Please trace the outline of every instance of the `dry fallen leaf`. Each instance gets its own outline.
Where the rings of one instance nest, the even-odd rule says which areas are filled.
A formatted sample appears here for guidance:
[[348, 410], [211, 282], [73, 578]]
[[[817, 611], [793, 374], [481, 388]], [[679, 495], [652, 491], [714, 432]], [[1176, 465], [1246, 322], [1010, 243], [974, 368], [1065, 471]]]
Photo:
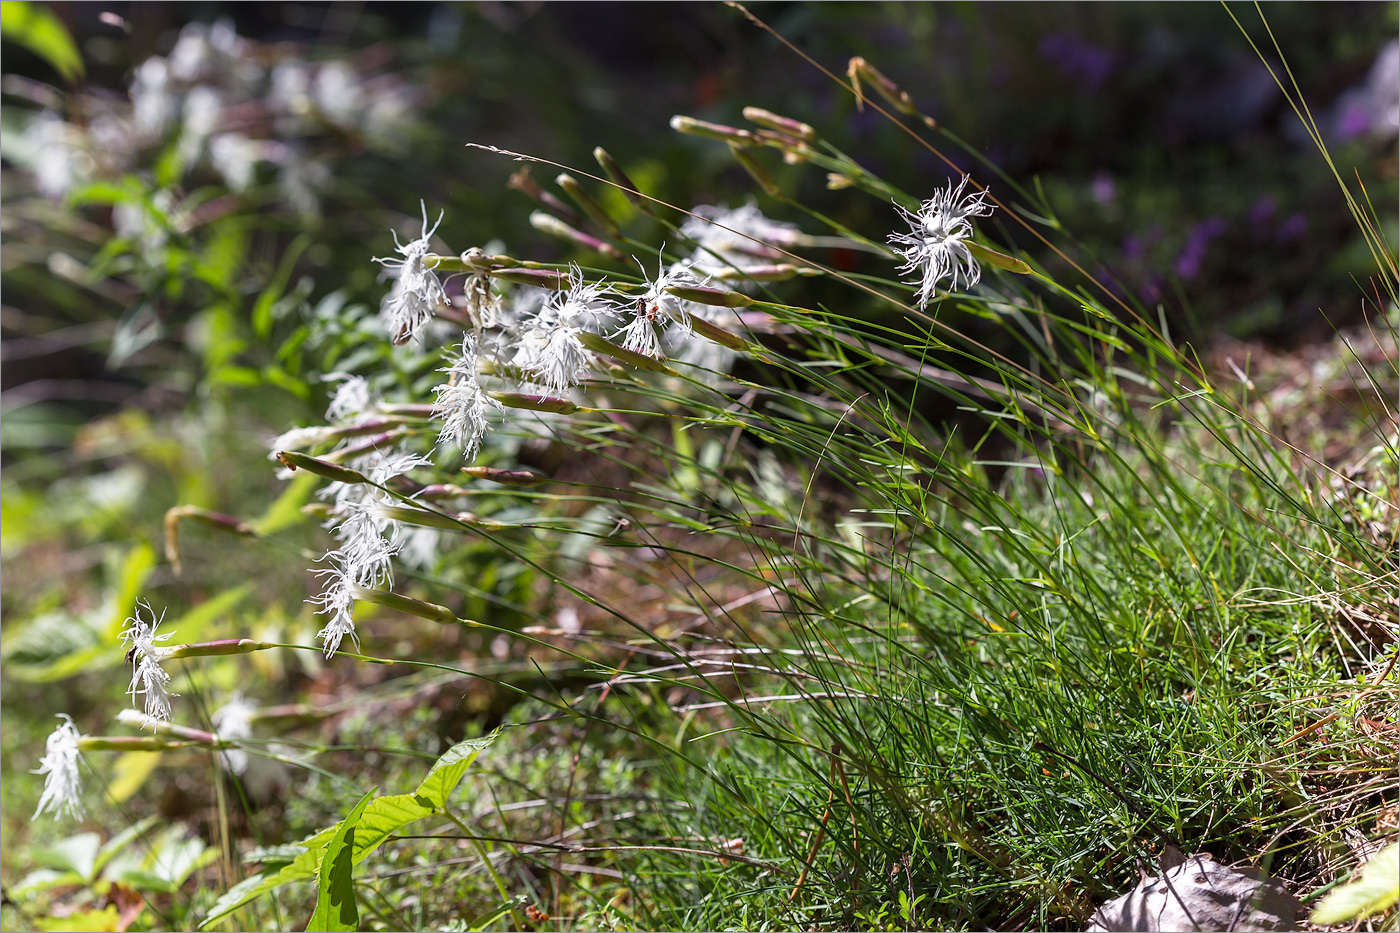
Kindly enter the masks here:
[[1106, 903], [1091, 917], [1087, 931], [1154, 931], [1260, 931], [1296, 930], [1300, 902], [1285, 890], [1281, 883], [1256, 871], [1234, 869], [1216, 862], [1209, 854], [1198, 854], [1181, 861], [1165, 858], [1163, 875], [1144, 879], [1133, 891]]

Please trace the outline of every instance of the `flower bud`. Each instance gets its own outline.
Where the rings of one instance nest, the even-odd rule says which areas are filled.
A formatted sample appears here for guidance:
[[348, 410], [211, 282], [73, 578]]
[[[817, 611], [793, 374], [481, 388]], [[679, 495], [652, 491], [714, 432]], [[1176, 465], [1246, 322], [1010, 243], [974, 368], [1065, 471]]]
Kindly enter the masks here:
[[494, 270], [491, 275], [514, 283], [556, 291], [570, 288], [571, 281], [567, 272], [546, 269], [524, 268]]
[[158, 740], [161, 735], [172, 735], [188, 741], [200, 744], [213, 745], [218, 742], [217, 736], [209, 732], [178, 725], [154, 717], [136, 709], [123, 709], [118, 713], [117, 720], [122, 724], [142, 729], [150, 729]]
[[396, 594], [390, 591], [355, 587], [352, 592], [355, 599], [370, 602], [443, 624], [458, 623], [474, 627], [480, 623], [470, 620], [460, 619], [447, 607], [421, 600]]
[[530, 225], [540, 231], [559, 238], [571, 241], [579, 245], [614, 259], [621, 259], [621, 253], [611, 245], [579, 230], [552, 215], [536, 210], [529, 217]]
[[182, 566], [179, 548], [179, 534], [181, 521], [187, 518], [195, 520], [214, 528], [242, 536], [257, 536], [252, 528], [244, 522], [231, 516], [193, 506], [186, 505], [173, 507], [167, 510], [164, 520], [165, 542], [165, 554], [176, 577], [182, 574]]
[[319, 458], [322, 462], [334, 464], [353, 460], [365, 454], [394, 446], [399, 440], [407, 436], [410, 432], [402, 430], [396, 430], [371, 436], [360, 443], [332, 451]]
[[763, 189], [768, 195], [775, 196], [779, 194], [780, 190], [776, 182], [764, 167], [749, 153], [731, 143], [729, 147], [732, 155], [736, 159]]
[[319, 476], [349, 484], [364, 484], [370, 482], [365, 475], [355, 470], [340, 466], [332, 462], [293, 451], [279, 451], [276, 458], [293, 471], [300, 468]]
[[864, 81], [871, 86], [897, 110], [908, 115], [919, 115], [919, 111], [909, 95], [862, 57], [857, 56], [850, 59], [847, 74], [854, 87], [858, 110], [863, 110], [864, 99], [861, 90], [861, 82]]
[[206, 642], [182, 644], [160, 649], [160, 660], [207, 656], [220, 656], [241, 654], [280, 647], [275, 643], [241, 638], [215, 640]]
[[615, 220], [610, 216], [599, 202], [575, 179], [566, 173], [561, 173], [556, 177], [555, 181], [599, 228], [610, 237], [617, 238], [621, 237], [621, 229]]
[[734, 308], [746, 307], [752, 304], [753, 298], [736, 291], [705, 286], [672, 285], [665, 288], [668, 293], [684, 300], [711, 306]]
[[665, 362], [621, 347], [601, 336], [584, 330], [578, 334], [579, 341], [588, 349], [624, 362], [643, 370], [677, 375]]
[[817, 134], [814, 128], [807, 124], [791, 118], [780, 116], [762, 108], [750, 106], [743, 109], [743, 116], [752, 122], [795, 138], [806, 143], [814, 143], [817, 139]]
[[688, 321], [693, 332], [705, 338], [731, 349], [741, 351], [747, 349], [748, 343], [744, 338], [720, 327], [696, 315], [691, 315]]
[[798, 276], [814, 276], [823, 274], [820, 270], [809, 267], [800, 267], [785, 263], [779, 264], [751, 266], [740, 268], [725, 267], [709, 273], [712, 278], [724, 280], [758, 281], [762, 282], [783, 281]]
[[459, 531], [464, 523], [452, 516], [424, 509], [417, 509], [403, 506], [381, 505], [374, 509], [375, 515], [409, 525]]
[[488, 480], [505, 485], [520, 487], [530, 487], [551, 481], [551, 477], [526, 470], [510, 470], [480, 466], [463, 467], [461, 472], [478, 479]]
[[487, 394], [505, 407], [561, 414], [571, 414], [585, 409], [566, 399], [541, 395], [507, 392], [488, 392]]
[[529, 166], [520, 169], [510, 177], [507, 187], [521, 192], [554, 212], [566, 218], [572, 223], [582, 222], [582, 217], [569, 205], [541, 187], [530, 175]]
[[683, 115], [675, 115], [670, 122], [671, 127], [678, 132], [715, 139], [739, 146], [750, 147], [760, 145], [760, 140], [752, 132], [724, 125], [707, 122]]
[[639, 190], [629, 177], [609, 153], [601, 147], [597, 147], [593, 152], [594, 157], [611, 180], [619, 186], [625, 196], [634, 204], [648, 214], [652, 213], [650, 202], [640, 194]]

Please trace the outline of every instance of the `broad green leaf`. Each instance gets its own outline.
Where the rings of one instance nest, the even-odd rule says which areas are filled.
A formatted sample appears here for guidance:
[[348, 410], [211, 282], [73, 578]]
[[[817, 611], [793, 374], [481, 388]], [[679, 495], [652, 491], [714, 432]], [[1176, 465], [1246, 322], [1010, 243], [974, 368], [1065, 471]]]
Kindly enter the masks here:
[[1338, 924], [1369, 917], [1383, 912], [1400, 901], [1400, 843], [1392, 843], [1363, 866], [1357, 877], [1324, 897], [1310, 917], [1312, 923], [1322, 925]]
[[62, 886], [82, 885], [85, 881], [77, 872], [59, 870], [50, 868], [41, 868], [30, 873], [9, 889], [9, 894], [14, 898], [22, 898], [34, 893]]
[[107, 625], [109, 639], [114, 642], [126, 625], [126, 620], [134, 612], [137, 601], [141, 598], [146, 580], [156, 564], [157, 559], [154, 550], [146, 544], [141, 544], [131, 550], [126, 556], [119, 569], [111, 609], [112, 614]]
[[329, 931], [353, 931], [358, 929], [359, 921], [353, 883], [353, 858], [358, 824], [376, 789], [372, 790], [364, 795], [351, 812], [340, 824], [324, 853], [320, 871], [317, 903], [306, 929], [310, 933], [325, 933]]
[[441, 756], [415, 791], [416, 796], [425, 798], [434, 807], [441, 809], [470, 766], [482, 752], [494, 742], [499, 735], [499, 730], [486, 736], [457, 743]]
[[121, 922], [120, 914], [116, 906], [109, 906], [101, 910], [90, 910], [73, 913], [61, 918], [48, 917], [36, 922], [37, 930], [47, 933], [107, 933], [118, 930]]
[[320, 483], [319, 477], [299, 470], [297, 475], [288, 483], [283, 491], [262, 516], [250, 523], [257, 534], [266, 536], [282, 531], [304, 521], [306, 517], [301, 508], [309, 499]]
[[114, 802], [122, 803], [130, 799], [143, 785], [159, 764], [163, 753], [158, 751], [123, 752], [118, 756], [114, 765], [115, 774], [107, 789], [108, 794]]
[[34, 856], [40, 863], [53, 867], [75, 872], [90, 884], [96, 879], [96, 862], [101, 845], [101, 837], [96, 833], [83, 833], [67, 837], [35, 851]]
[[151, 815], [133, 824], [111, 838], [101, 848], [95, 862], [95, 870], [101, 871], [115, 855], [124, 849], [132, 842], [141, 836], [159, 821], [159, 817]]
[[224, 591], [206, 600], [198, 606], [162, 626], [162, 630], [177, 633], [177, 643], [185, 643], [202, 640], [204, 628], [212, 621], [227, 613], [252, 592], [255, 586], [254, 582], [248, 582]]
[[295, 860], [275, 871], [263, 872], [245, 879], [220, 896], [210, 910], [208, 915], [200, 924], [201, 929], [207, 927], [260, 896], [286, 884], [315, 878], [324, 851], [322, 847], [305, 849]]
[[66, 82], [72, 83], [83, 77], [84, 67], [80, 53], [71, 35], [60, 19], [44, 5], [18, 0], [4, 0], [0, 5], [0, 32], [4, 39], [18, 43], [45, 60], [57, 70]]

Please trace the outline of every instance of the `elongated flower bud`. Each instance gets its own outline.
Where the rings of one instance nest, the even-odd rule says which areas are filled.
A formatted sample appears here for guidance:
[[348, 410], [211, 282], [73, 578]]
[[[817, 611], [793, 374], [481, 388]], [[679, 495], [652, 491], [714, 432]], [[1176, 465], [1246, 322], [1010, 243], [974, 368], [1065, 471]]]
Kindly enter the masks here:
[[621, 229], [615, 220], [609, 215], [601, 204], [574, 178], [565, 172], [556, 177], [556, 182], [600, 229], [610, 237], [617, 238], [621, 236]]
[[276, 458], [290, 469], [305, 469], [311, 473], [340, 482], [355, 485], [369, 483], [368, 477], [358, 471], [340, 466], [332, 462], [293, 451], [279, 451]]
[[690, 326], [694, 333], [734, 350], [745, 350], [748, 346], [747, 341], [742, 337], [718, 326], [695, 315], [691, 315], [689, 322]]
[[253, 529], [244, 522], [231, 516], [193, 506], [186, 505], [173, 507], [167, 510], [164, 520], [165, 542], [165, 555], [177, 577], [182, 574], [182, 566], [179, 544], [180, 523], [183, 519], [192, 519], [222, 531], [242, 536], [255, 536]]
[[593, 152], [594, 157], [611, 180], [619, 186], [626, 197], [639, 208], [648, 214], [652, 214], [651, 204], [640, 192], [634, 183], [612, 156], [601, 147], [597, 147]]
[[575, 403], [566, 399], [541, 395], [507, 392], [490, 392], [491, 396], [506, 407], [527, 410], [565, 414], [570, 414], [583, 410]]
[[717, 269], [709, 274], [713, 278], [723, 280], [762, 281], [783, 281], [798, 276], [814, 276], [823, 274], [821, 270], [810, 267], [800, 267], [786, 263], [778, 264], [747, 266], [738, 269], [726, 267]]
[[239, 638], [237, 639], [223, 639], [204, 642], [182, 644], [159, 649], [161, 660], [208, 656], [220, 656], [242, 654], [280, 647], [275, 643]]
[[810, 144], [817, 140], [817, 133], [814, 128], [807, 124], [791, 118], [781, 116], [759, 107], [749, 106], [743, 109], [743, 116], [750, 121]]
[[460, 619], [447, 607], [421, 600], [396, 594], [387, 590], [356, 588], [353, 594], [356, 599], [370, 602], [443, 624], [459, 623], [470, 626], [480, 624], [470, 620]]
[[753, 299], [739, 292], [707, 286], [669, 285], [664, 290], [678, 298], [704, 305], [731, 308], [742, 308], [752, 304]]
[[521, 192], [554, 212], [566, 218], [570, 223], [579, 223], [583, 218], [568, 204], [544, 189], [531, 177], [529, 166], [520, 169], [510, 177], [507, 187]]
[[515, 268], [516, 269], [492, 270], [491, 276], [515, 283], [556, 291], [570, 287], [571, 280], [568, 272], [547, 269]]
[[536, 210], [529, 217], [530, 224], [536, 229], [553, 236], [570, 241], [611, 258], [620, 259], [622, 254], [611, 245], [569, 225], [557, 217]]
[[206, 731], [178, 725], [168, 721], [160, 720], [136, 709], [123, 709], [118, 714], [117, 718], [122, 724], [153, 731], [157, 737], [164, 735], [172, 735], [185, 740], [201, 744], [212, 745], [219, 743], [217, 736]]
[[847, 74], [855, 89], [858, 110], [863, 110], [862, 81], [872, 87], [897, 110], [908, 115], [919, 115], [918, 110], [910, 96], [903, 90], [862, 57], [857, 56], [850, 59]]
[[732, 155], [763, 189], [767, 194], [776, 196], [780, 191], [779, 187], [776, 182], [764, 167], [749, 153], [743, 149], [731, 143], [729, 148]]
[[463, 522], [451, 516], [424, 509], [417, 509], [403, 506], [383, 505], [376, 507], [375, 512], [377, 516], [410, 525], [460, 531], [462, 527]]
[[526, 470], [511, 470], [479, 466], [462, 467], [462, 472], [474, 478], [488, 480], [505, 485], [520, 487], [531, 487], [551, 481], [551, 477]]
[[720, 140], [737, 146], [750, 147], [760, 145], [761, 141], [750, 131], [705, 121], [682, 115], [675, 115], [670, 122], [671, 127], [678, 132]]
[[663, 361], [623, 348], [601, 336], [584, 330], [578, 336], [581, 343], [588, 349], [621, 361], [640, 369], [676, 375]]

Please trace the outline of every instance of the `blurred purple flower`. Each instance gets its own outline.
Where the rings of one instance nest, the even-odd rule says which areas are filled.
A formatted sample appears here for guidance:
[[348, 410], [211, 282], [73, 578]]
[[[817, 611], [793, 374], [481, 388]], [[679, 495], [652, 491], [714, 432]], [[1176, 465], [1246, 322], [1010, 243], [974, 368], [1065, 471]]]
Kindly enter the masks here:
[[1280, 241], [1289, 242], [1301, 239], [1307, 230], [1307, 223], [1305, 215], [1301, 212], [1294, 212], [1278, 227], [1277, 236]]
[[1091, 185], [1091, 195], [1094, 200], [1101, 205], [1108, 205], [1114, 201], [1116, 194], [1116, 184], [1112, 175], [1105, 171], [1101, 171], [1095, 175]]
[[1210, 241], [1224, 233], [1227, 225], [1224, 217], [1214, 216], [1195, 225], [1188, 236], [1186, 243], [1174, 264], [1174, 269], [1181, 278], [1189, 280], [1199, 274], [1202, 262], [1208, 250]]
[[1040, 43], [1038, 49], [1042, 57], [1054, 63], [1064, 77], [1078, 84], [1084, 91], [1095, 91], [1105, 82], [1114, 70], [1113, 56], [1111, 52], [1075, 35], [1065, 32], [1059, 32], [1046, 36]]

